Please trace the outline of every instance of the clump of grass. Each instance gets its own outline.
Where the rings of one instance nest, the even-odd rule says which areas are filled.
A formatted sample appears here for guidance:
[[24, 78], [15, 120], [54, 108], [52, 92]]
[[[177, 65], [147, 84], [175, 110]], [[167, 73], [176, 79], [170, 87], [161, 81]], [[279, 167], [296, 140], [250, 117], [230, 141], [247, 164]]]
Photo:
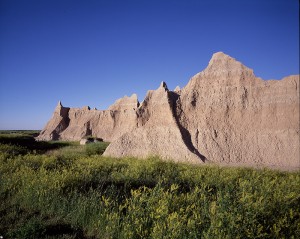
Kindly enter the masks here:
[[88, 156], [95, 155], [102, 155], [107, 147], [109, 143], [105, 142], [95, 142], [97, 143], [93, 143], [87, 144], [85, 146], [85, 151]]

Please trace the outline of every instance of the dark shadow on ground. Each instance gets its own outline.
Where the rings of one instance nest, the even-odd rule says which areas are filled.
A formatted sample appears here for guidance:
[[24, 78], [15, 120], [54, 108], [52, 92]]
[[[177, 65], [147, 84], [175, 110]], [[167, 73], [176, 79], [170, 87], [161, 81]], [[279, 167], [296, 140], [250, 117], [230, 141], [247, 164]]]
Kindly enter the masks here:
[[45, 232], [44, 234], [49, 237], [49, 236], [55, 238], [62, 236], [67, 236], [65, 235], [72, 236], [72, 238], [87, 238], [83, 236], [85, 235], [81, 229], [72, 227], [71, 225], [63, 223], [59, 224], [46, 225]]
[[0, 136], [0, 144], [4, 144], [20, 146], [25, 148], [30, 152], [34, 151], [37, 153], [44, 153], [49, 150], [57, 149], [71, 145], [72, 144], [68, 142], [54, 141], [49, 142], [43, 141], [36, 141], [34, 137], [38, 134], [35, 132], [33, 133], [9, 133], [5, 134], [1, 133]]

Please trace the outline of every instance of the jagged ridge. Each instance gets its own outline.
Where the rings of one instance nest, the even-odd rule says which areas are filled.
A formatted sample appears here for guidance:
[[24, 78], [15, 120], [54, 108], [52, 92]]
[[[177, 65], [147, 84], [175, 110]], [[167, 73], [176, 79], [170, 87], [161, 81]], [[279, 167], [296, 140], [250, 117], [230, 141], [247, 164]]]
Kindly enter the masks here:
[[69, 140], [78, 140], [84, 136], [89, 134], [112, 142], [104, 154], [115, 157], [126, 156], [146, 157], [150, 155], [158, 155], [179, 161], [201, 162], [206, 161], [230, 164], [256, 165], [294, 168], [299, 166], [299, 76], [291, 76], [279, 81], [264, 81], [256, 77], [251, 69], [226, 54], [220, 52], [214, 54], [205, 70], [195, 75], [183, 89], [176, 88], [173, 92], [168, 90], [166, 83], [162, 82], [157, 90], [149, 91], [144, 101], [140, 105], [136, 95], [120, 99], [106, 111], [83, 109], [65, 108], [59, 103], [52, 118], [37, 139], [42, 140], [60, 139]]

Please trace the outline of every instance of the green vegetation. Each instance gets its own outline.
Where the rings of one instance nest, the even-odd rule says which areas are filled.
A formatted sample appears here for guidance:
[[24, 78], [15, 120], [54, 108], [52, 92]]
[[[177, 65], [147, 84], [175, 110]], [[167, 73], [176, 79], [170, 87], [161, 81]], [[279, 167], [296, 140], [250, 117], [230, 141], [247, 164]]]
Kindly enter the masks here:
[[1, 134], [4, 135], [24, 135], [22, 136], [26, 135], [35, 136], [39, 134], [40, 132], [40, 130], [0, 130], [0, 136]]
[[275, 171], [188, 165], [162, 161], [157, 158], [142, 160], [132, 158], [122, 159], [105, 158], [100, 155], [108, 144], [101, 142], [82, 146], [77, 143], [63, 142], [34, 142], [31, 135], [18, 134], [16, 135], [0, 134], [0, 236], [7, 238], [202, 238], [300, 238], [300, 172], [291, 173]]
[[[24, 149], [23, 153], [36, 153], [41, 154], [47, 152], [48, 150], [61, 148], [67, 146], [75, 145], [79, 145], [79, 143], [77, 142], [65, 142], [57, 141], [47, 142], [43, 142], [35, 141], [34, 137], [37, 136], [39, 131], [7, 131], [4, 130], [0, 131], [0, 144], [8, 146], [7, 145], [11, 146], [11, 149], [16, 148], [16, 149], [20, 149], [20, 148]], [[1, 152], [3, 152], [2, 149], [1, 147]]]

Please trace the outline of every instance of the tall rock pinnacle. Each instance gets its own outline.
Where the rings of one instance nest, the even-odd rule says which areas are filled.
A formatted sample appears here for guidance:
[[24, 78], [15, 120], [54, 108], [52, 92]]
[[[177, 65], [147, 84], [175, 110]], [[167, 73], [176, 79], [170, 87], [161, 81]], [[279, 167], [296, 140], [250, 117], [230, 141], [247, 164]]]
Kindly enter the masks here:
[[164, 81], [162, 81], [159, 88], [163, 88], [165, 91], [169, 91], [167, 85]]

